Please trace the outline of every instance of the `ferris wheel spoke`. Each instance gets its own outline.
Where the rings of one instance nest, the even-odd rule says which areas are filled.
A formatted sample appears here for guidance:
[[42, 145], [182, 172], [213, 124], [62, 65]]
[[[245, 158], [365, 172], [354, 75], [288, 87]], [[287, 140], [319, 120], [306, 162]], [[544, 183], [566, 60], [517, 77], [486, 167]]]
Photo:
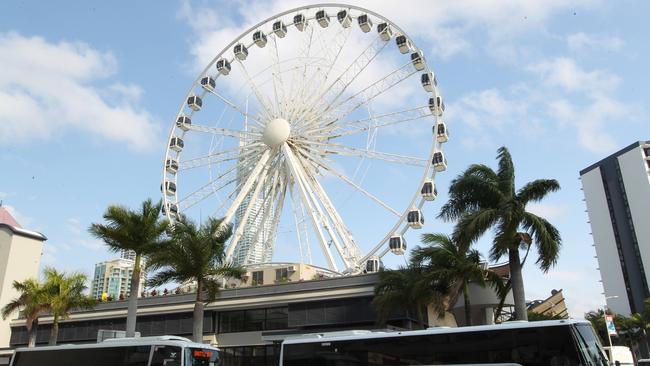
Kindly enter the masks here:
[[247, 111], [241, 109], [237, 104], [233, 102], [214, 90], [209, 91], [209, 93], [215, 96], [220, 100], [227, 105], [232, 109], [240, 114], [244, 117], [253, 121], [259, 126], [263, 128], [264, 124], [261, 122], [262, 118], [261, 117], [249, 114]]
[[410, 61], [397, 69], [391, 72], [360, 91], [350, 96], [346, 99], [338, 103], [328, 105], [324, 110], [325, 113], [332, 111], [338, 120], [348, 115], [377, 97], [383, 94], [392, 88], [416, 73], [418, 73]]
[[249, 72], [245, 65], [239, 58], [235, 57], [237, 63], [240, 67], [245, 78], [248, 84], [251, 88], [256, 98], [262, 109], [265, 118], [268, 119], [271, 117], [272, 109], [270, 101], [268, 101], [264, 94], [260, 92], [259, 88], [251, 77]]
[[203, 125], [197, 124], [193, 124], [189, 126], [189, 130], [194, 131], [208, 133], [216, 135], [232, 137], [241, 139], [250, 138], [260, 138], [262, 133], [252, 131], [236, 130], [223, 128], [211, 127]]
[[332, 174], [344, 182], [351, 186], [359, 192], [379, 205], [395, 216], [401, 217], [401, 215], [398, 211], [394, 209], [374, 195], [365, 190], [364, 188], [357, 184], [352, 180], [329, 165], [323, 162], [322, 159], [318, 159], [311, 156], [306, 157], [312, 162], [328, 172]]
[[298, 164], [290, 147], [286, 143], [282, 145], [282, 150], [285, 156], [288, 167], [294, 179], [294, 182], [300, 194], [302, 202], [305, 204], [320, 243], [324, 254], [328, 263], [329, 268], [335, 271], [338, 271], [338, 267], [333, 257], [329, 248], [329, 244], [323, 232], [321, 217], [317, 213], [316, 208], [314, 206], [298, 168]]
[[[389, 42], [384, 41], [377, 35], [369, 46], [365, 48], [363, 52], [349, 65], [346, 68], [325, 90], [316, 100], [316, 104], [325, 103], [330, 105], [336, 102], [347, 89], [375, 58], [382, 52]], [[328, 99], [327, 95], [332, 95]]]
[[192, 192], [187, 196], [178, 201], [179, 209], [187, 209], [199, 203], [212, 195], [216, 194], [217, 192], [235, 182], [237, 179], [236, 177], [221, 183], [215, 187], [214, 184], [225, 179], [229, 174], [235, 173], [236, 166], [229, 169], [199, 188]]
[[272, 62], [272, 81], [274, 93], [276, 111], [276, 115], [282, 117], [286, 118], [285, 114], [285, 107], [284, 88], [282, 78], [281, 78], [279, 51], [277, 43], [277, 38], [275, 35], [271, 35], [269, 45], [269, 51]]
[[194, 158], [179, 162], [179, 171], [185, 170], [216, 164], [242, 159], [245, 159], [252, 155], [261, 153], [262, 143], [252, 143], [250, 144], [241, 146], [195, 158]]
[[403, 155], [376, 151], [350, 147], [339, 144], [300, 140], [305, 145], [313, 145], [317, 154], [333, 154], [356, 157], [362, 157], [394, 163], [420, 167], [426, 167], [429, 161], [426, 159]]

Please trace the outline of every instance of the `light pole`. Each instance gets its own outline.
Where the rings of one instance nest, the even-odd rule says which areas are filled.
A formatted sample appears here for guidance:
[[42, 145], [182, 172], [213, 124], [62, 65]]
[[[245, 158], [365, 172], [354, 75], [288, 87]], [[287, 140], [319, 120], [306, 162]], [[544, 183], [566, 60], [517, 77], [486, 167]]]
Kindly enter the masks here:
[[612, 351], [611, 350], [612, 346], [611, 337], [609, 329], [607, 325], [607, 317], [606, 310], [608, 309], [607, 300], [610, 299], [617, 298], [620, 296], [616, 295], [612, 295], [614, 296], [607, 296], [606, 295], [605, 300], [604, 317], [606, 329], [610, 351], [610, 356]]

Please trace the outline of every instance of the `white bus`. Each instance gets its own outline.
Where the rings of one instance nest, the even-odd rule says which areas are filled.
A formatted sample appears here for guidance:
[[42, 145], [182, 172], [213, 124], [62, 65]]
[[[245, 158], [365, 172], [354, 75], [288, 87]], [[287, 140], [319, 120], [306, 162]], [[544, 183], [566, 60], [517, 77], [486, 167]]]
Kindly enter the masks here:
[[553, 320], [534, 322], [508, 322], [496, 325], [450, 328], [432, 328], [425, 330], [394, 332], [378, 332], [360, 331], [327, 333], [303, 336], [285, 340], [282, 345], [280, 360], [280, 366], [349, 366], [402, 365], [512, 365], [535, 366], [608, 366], [609, 364], [602, 347], [590, 324], [586, 321], [566, 320]]
[[20, 348], [15, 350], [10, 366], [149, 366], [220, 366], [218, 348], [203, 344], [192, 342], [187, 338], [172, 336], [161, 336], [159, 337], [122, 338], [109, 339], [102, 342], [93, 344], [49, 346], [29, 348]]

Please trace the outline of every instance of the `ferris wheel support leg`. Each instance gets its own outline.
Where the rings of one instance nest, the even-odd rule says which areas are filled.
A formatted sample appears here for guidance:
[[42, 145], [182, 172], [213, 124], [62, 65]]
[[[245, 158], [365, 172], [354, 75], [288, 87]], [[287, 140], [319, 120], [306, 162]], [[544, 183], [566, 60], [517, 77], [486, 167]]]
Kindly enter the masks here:
[[234, 251], [243, 233], [243, 231], [249, 219], [252, 208], [256, 205], [259, 194], [264, 184], [268, 170], [268, 169], [265, 165], [261, 174], [258, 178], [255, 188], [245, 209], [241, 220], [238, 224], [228, 248], [226, 254], [226, 258], [230, 258]]
[[[345, 232], [337, 224], [330, 210], [328, 210], [327, 205], [323, 198], [316, 190], [317, 188], [314, 184], [315, 180], [311, 174], [308, 174], [302, 164], [296, 164], [299, 173], [308, 194], [318, 214], [320, 221], [330, 237], [340, 257], [343, 261], [346, 268], [349, 268], [351, 264], [348, 251], [341, 243], [339, 239], [340, 237], [345, 243]], [[321, 203], [325, 207], [325, 211], [321, 207]]]
[[287, 164], [294, 178], [295, 183], [298, 187], [302, 199], [306, 206], [316, 232], [330, 269], [338, 272], [338, 268], [330, 251], [326, 240], [315, 211], [309, 198], [305, 187], [297, 168], [297, 163], [295, 160], [295, 156], [286, 142], [281, 146], [286, 159]]

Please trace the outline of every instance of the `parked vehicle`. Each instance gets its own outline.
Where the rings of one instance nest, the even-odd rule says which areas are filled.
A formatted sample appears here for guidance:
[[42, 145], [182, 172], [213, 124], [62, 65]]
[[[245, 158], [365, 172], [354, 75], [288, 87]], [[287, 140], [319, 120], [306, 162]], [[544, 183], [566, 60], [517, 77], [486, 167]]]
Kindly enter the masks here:
[[609, 364], [602, 347], [590, 323], [576, 320], [553, 320], [534, 322], [508, 322], [496, 325], [449, 328], [432, 328], [425, 330], [390, 332], [353, 331], [316, 334], [287, 339], [282, 344], [280, 359], [280, 366], [293, 366], [314, 365], [318, 366], [403, 365], [512, 365], [535, 366], [608, 366]]
[[603, 347], [609, 360], [611, 365], [620, 366], [633, 366], [635, 365], [633, 356], [631, 351], [628, 347], [622, 346], [613, 346], [609, 347]]
[[219, 350], [212, 346], [192, 342], [187, 338], [172, 336], [161, 336], [159, 337], [122, 338], [108, 339], [102, 342], [94, 344], [52, 346], [17, 349], [9, 366], [40, 366], [44, 365], [53, 366], [219, 366]]

